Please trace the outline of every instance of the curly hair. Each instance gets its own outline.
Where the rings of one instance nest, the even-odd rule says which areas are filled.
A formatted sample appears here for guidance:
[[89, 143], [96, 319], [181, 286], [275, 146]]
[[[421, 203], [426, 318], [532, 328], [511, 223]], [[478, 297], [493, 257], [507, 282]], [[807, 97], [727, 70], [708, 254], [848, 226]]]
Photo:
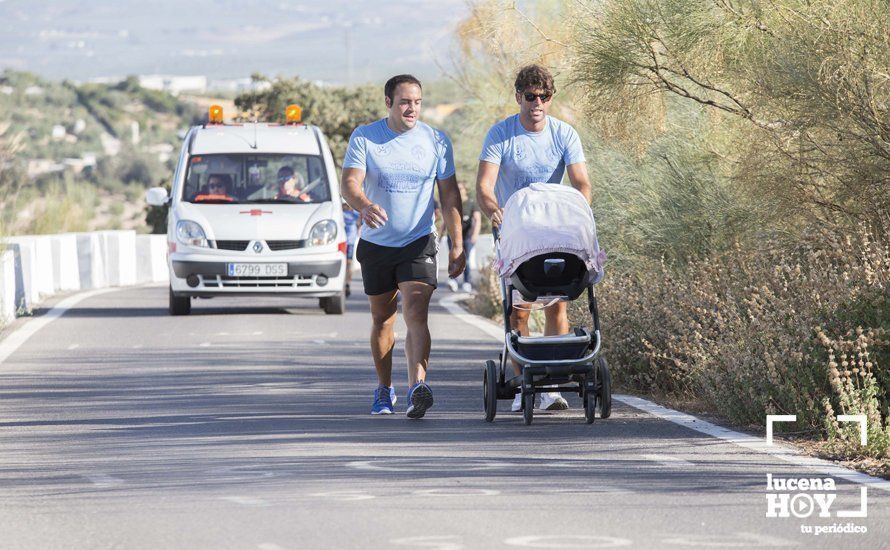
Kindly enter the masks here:
[[541, 65], [533, 64], [522, 67], [517, 73], [514, 85], [516, 92], [521, 93], [528, 89], [539, 88], [552, 95], [556, 92], [553, 77], [549, 70]]

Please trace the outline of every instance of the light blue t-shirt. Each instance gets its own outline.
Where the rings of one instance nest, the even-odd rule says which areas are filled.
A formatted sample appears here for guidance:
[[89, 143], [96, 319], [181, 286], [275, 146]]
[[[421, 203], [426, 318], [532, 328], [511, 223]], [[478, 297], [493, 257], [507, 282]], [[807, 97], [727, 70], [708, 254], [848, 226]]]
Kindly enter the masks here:
[[365, 170], [364, 191], [369, 200], [379, 205], [387, 212], [388, 221], [377, 229], [367, 226], [363, 228], [362, 239], [381, 246], [400, 247], [434, 232], [434, 189], [436, 180], [443, 180], [455, 174], [452, 143], [444, 133], [418, 121], [414, 128], [399, 134], [389, 128], [385, 118], [358, 128], [351, 135], [343, 164], [344, 168], [356, 168]]
[[494, 125], [489, 131], [485, 139], [480, 160], [500, 165], [495, 188], [495, 193], [499, 206], [503, 207], [512, 194], [532, 183], [539, 182], [560, 184], [564, 175], [566, 166], [585, 161], [580, 139], [574, 128], [568, 124], [555, 118], [548, 116], [545, 128], [540, 132], [529, 132], [522, 125], [517, 114]]

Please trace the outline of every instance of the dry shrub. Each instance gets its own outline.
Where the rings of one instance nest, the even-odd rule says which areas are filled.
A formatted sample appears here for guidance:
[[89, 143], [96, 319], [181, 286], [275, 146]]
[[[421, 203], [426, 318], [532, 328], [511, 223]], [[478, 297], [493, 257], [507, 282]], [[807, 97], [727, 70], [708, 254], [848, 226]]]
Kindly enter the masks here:
[[[887, 396], [887, 387], [880, 384], [875, 372], [880, 372], [878, 362], [869, 349], [888, 350], [890, 331], [882, 328], [864, 330], [860, 327], [839, 338], [831, 338], [820, 329], [818, 333], [819, 341], [828, 353], [828, 368], [832, 395], [823, 399], [825, 414], [825, 429], [829, 438], [829, 447], [833, 454], [850, 458], [864, 455], [875, 458], [890, 458], [890, 425], [887, 420], [886, 407], [882, 415], [881, 399]], [[867, 442], [865, 447], [861, 446], [860, 427], [857, 423], [839, 422], [836, 416], [841, 414], [854, 415], [865, 414], [867, 423]]]
[[[819, 431], [824, 425], [824, 400], [834, 392], [836, 400], [840, 399], [837, 389], [832, 390], [824, 345], [815, 326], [842, 336], [865, 322], [872, 324], [862, 329], [885, 330], [888, 283], [890, 279], [890, 251], [864, 228], [852, 235], [842, 236], [825, 232], [808, 234], [794, 250], [747, 250], [739, 248], [713, 259], [699, 260], [674, 268], [663, 263], [631, 273], [609, 273], [600, 290], [604, 343], [617, 381], [630, 388], [646, 392], [694, 397], [735, 422], [762, 426], [766, 414], [798, 414], [798, 426]], [[876, 375], [873, 399], [882, 401], [886, 418], [887, 380]], [[575, 322], [584, 320], [585, 312], [579, 303], [571, 309]], [[874, 355], [887, 354], [885, 340], [873, 339], [883, 345]]]

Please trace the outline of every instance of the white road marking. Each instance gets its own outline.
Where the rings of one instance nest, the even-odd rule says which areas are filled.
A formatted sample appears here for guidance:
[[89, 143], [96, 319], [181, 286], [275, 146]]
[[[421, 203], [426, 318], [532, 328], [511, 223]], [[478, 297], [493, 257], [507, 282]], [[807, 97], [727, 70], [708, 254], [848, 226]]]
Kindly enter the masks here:
[[227, 332], [220, 332], [216, 334], [219, 336], [227, 336], [230, 334]]
[[258, 550], [284, 550], [284, 547], [278, 545], [274, 543], [262, 543], [257, 546]]
[[646, 460], [656, 462], [669, 467], [695, 467], [694, 463], [675, 457], [669, 455], [653, 454], [644, 454], [640, 456]]
[[393, 539], [390, 543], [401, 546], [410, 546], [415, 548], [419, 548], [433, 550], [461, 550], [466, 547], [462, 543], [462, 537], [455, 535], [435, 535], [431, 536], [421, 536]]
[[[397, 459], [366, 461], [355, 461], [347, 463], [347, 467], [360, 470], [399, 472], [425, 472], [439, 465], [435, 459]], [[455, 463], [451, 461], [441, 461], [441, 466], [451, 471], [480, 471], [511, 468], [517, 468], [516, 464], [484, 459], [472, 459], [464, 463]], [[405, 465], [396, 465], [401, 462]], [[386, 463], [397, 463], [392, 465]]]
[[208, 342], [203, 342], [199, 344], [199, 347], [209, 347], [212, 345]]
[[93, 474], [85, 474], [81, 476], [88, 480], [96, 486], [100, 488], [107, 488], [121, 486], [125, 482], [121, 479], [117, 478], [100, 473]]
[[132, 349], [140, 349], [144, 347], [142, 344], [137, 344], [132, 346]]
[[457, 303], [462, 296], [453, 294], [445, 297], [439, 300], [439, 305], [446, 309], [450, 313], [465, 322], [481, 330], [499, 341], [503, 342], [505, 336], [502, 328], [491, 321], [466, 311]]
[[546, 536], [525, 536], [515, 537], [504, 540], [504, 544], [530, 548], [566, 548], [581, 549], [612, 548], [632, 545], [632, 540], [606, 536], [584, 535], [548, 535]]
[[[788, 445], [767, 445], [764, 439], [719, 426], [690, 415], [661, 406], [644, 399], [632, 396], [613, 394], [613, 400], [620, 402], [660, 418], [698, 432], [717, 438], [758, 453], [768, 454], [784, 461], [856, 483], [890, 492], [890, 481], [879, 478], [839, 466], [829, 461], [805, 455], [797, 449]], [[466, 311], [457, 304], [460, 295], [449, 295], [439, 300], [439, 305], [458, 318], [502, 342], [504, 338], [503, 330], [491, 321]]]
[[326, 498], [331, 500], [347, 502], [350, 501], [357, 501], [374, 499], [376, 496], [367, 493], [363, 491], [355, 490], [343, 490], [339, 491], [335, 491], [315, 493], [308, 495], [314, 497]]
[[78, 344], [72, 344], [67, 347], [67, 348], [70, 352], [70, 350], [74, 350], [80, 347], [80, 345]]
[[28, 320], [0, 342], [0, 365], [33, 335], [54, 320], [60, 317], [69, 309], [78, 303], [88, 298], [117, 290], [116, 288], [108, 288], [89, 291], [72, 296], [61, 301], [44, 315]]
[[734, 431], [697, 418], [691, 415], [667, 408], [637, 397], [621, 395], [613, 395], [614, 399], [660, 418], [710, 436], [726, 441], [755, 452], [767, 454], [795, 465], [808, 468], [856, 483], [890, 492], [890, 480], [886, 480], [838, 466], [829, 461], [804, 455], [795, 448], [785, 445], [774, 444], [769, 446], [763, 438]]
[[269, 504], [266, 500], [259, 498], [244, 496], [228, 496], [220, 498], [223, 500], [247, 506], [256, 507], [262, 507], [269, 506]]
[[467, 489], [453, 488], [445, 488], [437, 489], [425, 489], [412, 491], [412, 495], [421, 496], [444, 497], [460, 497], [483, 496], [493, 496], [502, 494], [499, 490], [466, 488]]
[[797, 546], [795, 542], [775, 537], [753, 533], [738, 532], [731, 535], [689, 535], [669, 536], [660, 542], [664, 544], [677, 545], [685, 547], [695, 547], [700, 546], [730, 548], [747, 548], [765, 546], [772, 547]]
[[254, 331], [251, 335], [258, 336], [263, 334], [263, 331]]
[[325, 345], [326, 343], [326, 341], [325, 340], [317, 339], [313, 339], [312, 342], [319, 345]]

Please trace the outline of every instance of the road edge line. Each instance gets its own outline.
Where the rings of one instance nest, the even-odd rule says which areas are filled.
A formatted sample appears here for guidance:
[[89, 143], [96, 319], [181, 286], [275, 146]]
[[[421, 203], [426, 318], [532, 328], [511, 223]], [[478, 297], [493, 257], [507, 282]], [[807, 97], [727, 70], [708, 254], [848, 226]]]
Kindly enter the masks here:
[[[613, 394], [613, 399], [659, 418], [695, 431], [736, 445], [755, 452], [767, 454], [798, 466], [814, 469], [826, 474], [877, 489], [890, 492], [890, 481], [841, 466], [827, 460], [806, 455], [794, 447], [782, 444], [767, 445], [765, 439], [732, 430], [698, 418], [692, 415], [664, 407], [642, 398], [626, 395]], [[479, 329], [500, 341], [504, 338], [503, 329], [490, 320], [469, 312], [459, 305], [458, 301], [469, 296], [465, 294], [453, 294], [439, 299], [438, 304], [455, 317]]]
[[44, 314], [38, 317], [29, 318], [22, 324], [4, 337], [0, 342], [0, 366], [33, 335], [53, 321], [58, 318], [75, 305], [82, 301], [91, 297], [131, 287], [112, 287], [81, 292], [63, 299]]

